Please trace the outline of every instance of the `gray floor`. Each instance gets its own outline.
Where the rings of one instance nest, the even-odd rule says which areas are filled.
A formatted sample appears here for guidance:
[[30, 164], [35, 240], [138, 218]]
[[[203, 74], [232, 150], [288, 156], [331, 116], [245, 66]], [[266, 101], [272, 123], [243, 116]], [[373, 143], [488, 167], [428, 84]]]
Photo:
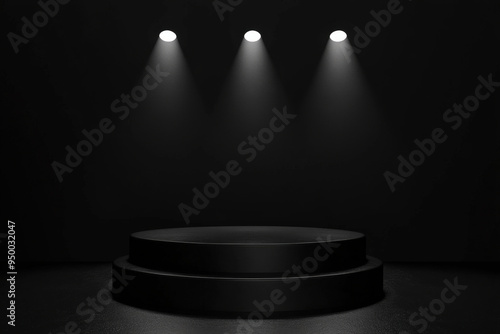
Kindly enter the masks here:
[[[39, 266], [19, 271], [16, 290], [17, 316], [15, 329], [9, 328], [7, 333], [94, 333], [98, 334], [113, 333], [164, 333], [175, 334], [216, 333], [220, 334], [251, 333], [299, 333], [343, 333], [420, 333], [467, 333], [500, 334], [500, 277], [498, 269], [490, 270], [491, 266], [402, 264], [385, 264], [385, 282], [386, 298], [377, 304], [351, 311], [320, 316], [289, 319], [265, 320], [246, 329], [237, 330], [238, 322], [234, 319], [220, 319], [192, 317], [164, 314], [135, 308], [112, 301], [100, 309], [92, 320], [90, 313], [79, 315], [76, 308], [82, 303], [87, 303], [87, 298], [94, 298], [109, 280], [110, 264], [73, 264], [61, 265]], [[428, 307], [433, 300], [441, 298], [441, 293], [446, 286], [444, 280], [453, 281], [456, 276], [459, 284], [468, 286], [453, 302], [446, 304], [444, 311], [427, 324], [425, 331], [422, 324], [412, 326], [408, 318], [421, 307]], [[87, 312], [90, 308], [86, 305], [80, 311]], [[5, 281], [2, 291], [6, 291]], [[422, 318], [418, 316], [415, 321]]]

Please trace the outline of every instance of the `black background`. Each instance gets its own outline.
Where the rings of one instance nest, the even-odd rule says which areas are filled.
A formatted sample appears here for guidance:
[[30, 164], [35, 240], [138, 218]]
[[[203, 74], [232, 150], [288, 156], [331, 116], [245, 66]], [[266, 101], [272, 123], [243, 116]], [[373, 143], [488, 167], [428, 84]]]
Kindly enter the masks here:
[[[23, 16], [31, 17], [39, 8], [35, 1], [2, 1], [2, 129], [4, 151], [3, 172], [3, 197], [5, 218], [16, 222], [19, 261], [107, 261], [127, 253], [128, 233], [140, 230], [186, 226], [177, 207], [182, 202], [190, 204], [193, 187], [202, 187], [209, 179], [208, 172], [222, 170], [229, 159], [239, 159], [235, 146], [233, 154], [222, 154], [207, 145], [223, 87], [245, 30], [259, 29], [284, 91], [289, 112], [301, 114], [300, 106], [311, 84], [330, 32], [340, 27], [353, 36], [353, 28], [371, 21], [370, 11], [386, 8], [387, 1], [244, 1], [220, 21], [210, 1], [74, 1], [60, 7], [60, 12], [16, 55], [6, 36], [8, 32], [20, 33]], [[369, 253], [386, 261], [500, 261], [499, 240], [498, 181], [500, 166], [498, 151], [498, 92], [480, 106], [479, 110], [457, 131], [448, 131], [449, 139], [392, 194], [383, 177], [384, 171], [397, 169], [397, 156], [414, 150], [413, 139], [428, 137], [435, 127], [444, 127], [442, 112], [474, 93], [478, 76], [498, 72], [500, 55], [500, 13], [497, 1], [401, 1], [404, 9], [357, 57], [393, 139], [390, 143], [376, 144], [369, 159], [361, 156], [351, 161], [337, 161], [325, 151], [325, 159], [310, 160], [299, 117], [238, 176], [199, 215], [192, 218], [191, 226], [226, 225], [286, 225], [340, 228], [363, 232], [368, 236]], [[82, 138], [81, 130], [95, 128], [102, 117], [117, 118], [110, 110], [110, 102], [136, 86], [160, 31], [167, 28], [175, 31], [194, 80], [205, 118], [192, 149], [171, 155], [160, 143], [138, 135], [133, 126], [149, 115], [139, 108], [123, 121], [83, 163], [59, 183], [50, 165], [54, 160], [64, 161], [66, 144], [74, 147]], [[241, 133], [241, 141], [251, 133]]]

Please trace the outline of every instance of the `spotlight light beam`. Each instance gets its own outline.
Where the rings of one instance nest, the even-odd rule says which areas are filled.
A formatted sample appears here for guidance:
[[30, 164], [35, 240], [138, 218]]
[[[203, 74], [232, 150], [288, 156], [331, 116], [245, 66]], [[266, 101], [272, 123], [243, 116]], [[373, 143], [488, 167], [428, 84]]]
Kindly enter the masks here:
[[[328, 184], [330, 198], [335, 198], [337, 206], [346, 210], [354, 210], [361, 203], [366, 203], [366, 207], [377, 208], [387, 199], [383, 196], [373, 196], [370, 190], [378, 186], [381, 181], [373, 175], [386, 168], [385, 161], [394, 154], [393, 137], [387, 121], [384, 117], [384, 110], [380, 108], [372, 93], [356, 55], [347, 53], [351, 47], [348, 39], [340, 40], [341, 35], [336, 33], [327, 43], [309, 90], [301, 106], [305, 143], [304, 153], [301, 157], [304, 168], [315, 170], [316, 174], [311, 173], [310, 184]], [[328, 166], [323, 173], [317, 166]]]
[[[273, 67], [262, 39], [250, 42], [245, 38], [242, 42], [228, 78], [224, 89], [225, 93], [221, 102], [234, 105], [231, 109], [234, 117], [251, 127], [255, 125], [262, 117], [261, 113], [266, 113], [275, 106], [280, 104], [274, 101], [282, 95], [281, 88]], [[257, 36], [252, 36], [253, 40]]]
[[[266, 126], [269, 121], [270, 113], [275, 107], [286, 105], [285, 96], [263, 41], [257, 32], [249, 34], [250, 30], [242, 39], [238, 52], [226, 79], [214, 109], [215, 115], [213, 121], [214, 125], [211, 130], [214, 134], [212, 142], [207, 143], [207, 150], [221, 156], [234, 153], [234, 145], [239, 143], [246, 136]], [[217, 135], [223, 133], [224, 137]]]
[[382, 113], [379, 109], [356, 56], [345, 52], [351, 48], [346, 32], [338, 30], [331, 34], [320, 62], [317, 71], [305, 100], [303, 108], [307, 110], [306, 116], [309, 129], [314, 129], [308, 136], [313, 148], [319, 156], [324, 156], [326, 151], [337, 159], [346, 161], [359, 158], [364, 155], [368, 156], [373, 145], [391, 142]]
[[165, 30], [160, 33], [149, 58], [148, 66], [158, 70], [167, 75], [159, 82], [154, 84], [149, 81], [145, 84], [156, 87], [148, 93], [148, 98], [142, 103], [140, 111], [136, 111], [134, 121], [130, 126], [130, 130], [136, 139], [136, 145], [140, 147], [142, 151], [146, 151], [158, 157], [179, 157], [188, 153], [197, 144], [199, 129], [204, 118], [204, 113], [201, 106], [201, 102], [192, 77], [191, 71], [185, 60], [179, 41], [173, 31]]

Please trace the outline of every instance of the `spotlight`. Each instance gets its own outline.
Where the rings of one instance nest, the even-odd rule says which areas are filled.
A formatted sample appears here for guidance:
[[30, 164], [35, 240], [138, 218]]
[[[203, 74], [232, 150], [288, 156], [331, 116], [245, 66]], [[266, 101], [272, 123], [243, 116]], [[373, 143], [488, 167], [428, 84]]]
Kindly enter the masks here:
[[330, 39], [335, 42], [340, 42], [344, 41], [347, 37], [347, 35], [344, 31], [340, 30], [338, 30], [333, 32], [332, 32], [330, 36]]
[[246, 32], [244, 36], [245, 39], [250, 42], [255, 42], [259, 40], [260, 40], [261, 36], [260, 33], [254, 30], [249, 30], [251, 31]]
[[171, 42], [175, 40], [177, 36], [176, 35], [173, 31], [167, 30], [165, 30], [161, 32], [159, 36], [160, 38], [161, 39], [166, 42]]

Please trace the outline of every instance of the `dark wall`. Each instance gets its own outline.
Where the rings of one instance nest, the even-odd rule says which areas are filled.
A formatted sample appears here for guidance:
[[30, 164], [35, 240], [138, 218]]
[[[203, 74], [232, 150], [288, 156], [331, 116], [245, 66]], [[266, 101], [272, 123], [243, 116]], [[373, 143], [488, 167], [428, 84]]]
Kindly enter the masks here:
[[[191, 217], [190, 226], [227, 225], [278, 225], [317, 226], [355, 230], [367, 234], [370, 253], [388, 261], [465, 261], [500, 260], [499, 236], [498, 180], [500, 167], [498, 91], [485, 101], [456, 131], [447, 129], [448, 139], [392, 193], [384, 177], [384, 171], [397, 171], [399, 155], [407, 156], [415, 147], [414, 140], [428, 138], [435, 127], [447, 128], [442, 113], [474, 92], [480, 75], [499, 81], [500, 29], [498, 1], [401, 1], [404, 10], [356, 56], [377, 106], [374, 110], [387, 132], [383, 139], [368, 142], [357, 135], [332, 139], [358, 150], [347, 157], [325, 145], [313, 155], [304, 120], [309, 112], [303, 107], [331, 31], [342, 28], [353, 38], [355, 30], [373, 19], [369, 11], [386, 9], [388, 1], [244, 1], [220, 20], [210, 1], [73, 1], [61, 6], [59, 12], [15, 53], [7, 36], [8, 32], [21, 33], [23, 15], [29, 18], [41, 8], [35, 1], [3, 1], [2, 16], [2, 99], [4, 158], [3, 169], [5, 218], [16, 221], [18, 253], [23, 261], [66, 260], [110, 260], [127, 252], [127, 235], [134, 231], [157, 228], [186, 226], [177, 206], [182, 202], [191, 205], [193, 187], [202, 187], [210, 179], [208, 172], [222, 170], [232, 158], [242, 162], [243, 171], [199, 214]], [[237, 153], [237, 144], [260, 128], [239, 131], [218, 125], [226, 81], [244, 31], [259, 29], [285, 96], [270, 100], [280, 111], [285, 104], [290, 112], [300, 115], [250, 164]], [[167, 28], [175, 30], [195, 87], [189, 102], [171, 106], [168, 99], [145, 102], [121, 122], [109, 106], [123, 92], [130, 92], [142, 75], [160, 30]], [[117, 127], [60, 183], [51, 164], [65, 159], [65, 145], [75, 146], [84, 138], [81, 131], [96, 128], [102, 118], [110, 118]], [[195, 118], [192, 123], [174, 123], [152, 111], [155, 107]], [[180, 85], [173, 73], [162, 86], [166, 94]], [[347, 133], [357, 134], [356, 125], [342, 126]], [[360, 128], [371, 126], [367, 119], [361, 119]]]

